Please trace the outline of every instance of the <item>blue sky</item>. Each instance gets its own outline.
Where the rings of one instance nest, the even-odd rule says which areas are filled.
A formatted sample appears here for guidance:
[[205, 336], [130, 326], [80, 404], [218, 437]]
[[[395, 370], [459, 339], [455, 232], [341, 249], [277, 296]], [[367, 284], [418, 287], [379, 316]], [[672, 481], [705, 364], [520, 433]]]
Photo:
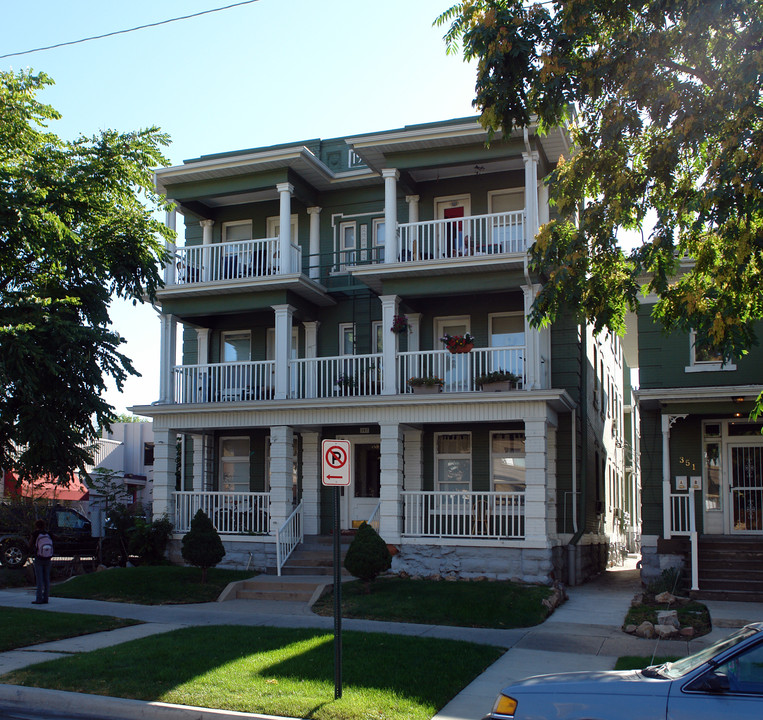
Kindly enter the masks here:
[[[66, 139], [108, 128], [126, 131], [158, 124], [174, 141], [166, 153], [171, 165], [204, 154], [320, 137], [329, 138], [472, 115], [475, 69], [456, 56], [446, 56], [442, 28], [431, 27], [433, 21], [453, 0], [260, 0], [252, 4], [118, 36], [0, 60], [2, 70], [29, 68], [49, 74], [57, 83], [40, 97], [64, 115], [49, 128]], [[234, 0], [134, 0], [119, 3], [106, 0], [26, 0], [22, 2], [3, 1], [0, 28], [0, 55], [98, 35], [231, 4]], [[133, 405], [149, 404], [158, 398], [159, 322], [152, 308], [119, 303], [112, 310], [113, 325], [128, 340], [124, 350], [144, 377], [128, 381], [123, 395], [111, 390], [107, 397], [118, 413]]]

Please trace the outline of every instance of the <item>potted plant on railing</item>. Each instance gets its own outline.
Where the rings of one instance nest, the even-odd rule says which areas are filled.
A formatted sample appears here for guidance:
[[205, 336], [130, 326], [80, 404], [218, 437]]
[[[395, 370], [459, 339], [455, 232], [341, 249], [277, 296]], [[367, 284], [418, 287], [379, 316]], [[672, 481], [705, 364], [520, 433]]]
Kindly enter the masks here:
[[440, 338], [448, 351], [455, 354], [462, 353], [467, 353], [471, 351], [474, 346], [474, 337], [467, 332], [463, 335], [452, 335], [446, 334]]
[[481, 388], [484, 391], [506, 391], [516, 388], [519, 382], [520, 377], [512, 372], [500, 370], [496, 370], [476, 377], [474, 381], [476, 386]]
[[412, 390], [414, 394], [432, 394], [441, 392], [445, 381], [441, 378], [434, 376], [428, 376], [426, 377], [412, 377], [407, 380], [407, 384]]
[[394, 333], [399, 334], [403, 333], [409, 330], [409, 325], [407, 316], [403, 314], [399, 314], [394, 316], [392, 325], [389, 330]]
[[338, 375], [334, 385], [343, 390], [351, 390], [357, 387], [357, 381], [353, 375], [349, 374]]

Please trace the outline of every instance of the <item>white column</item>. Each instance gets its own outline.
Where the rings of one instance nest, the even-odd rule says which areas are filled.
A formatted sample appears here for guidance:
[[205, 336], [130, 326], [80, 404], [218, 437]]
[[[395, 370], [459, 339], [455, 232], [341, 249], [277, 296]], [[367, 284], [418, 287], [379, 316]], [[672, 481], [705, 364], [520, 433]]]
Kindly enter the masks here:
[[[305, 358], [317, 358], [317, 333], [320, 322], [318, 321], [303, 322], [305, 334]], [[307, 398], [313, 398], [317, 397], [317, 362], [303, 364], [305, 374], [304, 381], [305, 393]]]
[[537, 151], [522, 154], [525, 172], [525, 206], [526, 232], [527, 248], [531, 245], [534, 237], [538, 230], [538, 194], [537, 167], [539, 155]]
[[202, 261], [203, 265], [203, 281], [209, 281], [212, 279], [211, 254], [209, 246], [213, 243], [213, 231], [214, 221], [210, 219], [200, 220], [200, 226], [202, 227], [203, 255]]
[[309, 216], [309, 277], [312, 279], [320, 279], [320, 217], [321, 207], [314, 206], [306, 209]]
[[302, 493], [304, 532], [309, 535], [317, 535], [320, 530], [320, 489], [321, 485], [320, 472], [320, 443], [319, 434], [315, 432], [302, 432]]
[[404, 467], [404, 439], [402, 426], [398, 424], [380, 424], [380, 451], [381, 455], [380, 466], [380, 536], [388, 543], [399, 543], [402, 535], [402, 499], [400, 495], [403, 487]]
[[392, 326], [394, 316], [398, 313], [399, 297], [395, 295], [381, 295], [380, 299], [382, 306], [382, 354], [383, 382], [381, 394], [386, 395], [392, 395], [397, 394], [397, 369], [398, 335], [390, 330]]
[[174, 394], [174, 367], [176, 363], [176, 346], [177, 322], [174, 316], [166, 314], [160, 314], [160, 374], [159, 401], [166, 404], [173, 403], [175, 399]]
[[293, 184], [288, 183], [283, 183], [277, 184], [276, 188], [279, 194], [280, 202], [280, 220], [279, 243], [280, 265], [280, 274], [289, 274], [292, 272], [291, 263], [291, 196], [294, 190]]
[[540, 179], [538, 189], [538, 216], [539, 226], [549, 223], [549, 187]]
[[415, 223], [419, 221], [419, 205], [420, 195], [408, 195], [404, 198], [408, 204], [409, 217], [408, 218], [409, 223]]
[[404, 427], [404, 489], [407, 491], [420, 491], [422, 488], [423, 468], [423, 430], [416, 428]]
[[671, 492], [670, 479], [670, 465], [669, 444], [670, 430], [671, 424], [669, 416], [663, 414], [661, 417], [662, 441], [662, 484], [663, 506], [663, 536], [666, 540], [671, 538], [671, 503], [670, 496]]
[[176, 483], [177, 435], [173, 430], [154, 430], [153, 518], [158, 519], [165, 514], [169, 515], [170, 520], [174, 522], [174, 495]]
[[204, 365], [209, 363], [209, 340], [210, 332], [209, 328], [196, 328], [197, 344], [197, 364]]
[[287, 304], [272, 306], [275, 314], [275, 399], [284, 399], [288, 397], [289, 383], [289, 361], [292, 332], [292, 316], [295, 308]]
[[399, 171], [392, 168], [387, 168], [382, 170], [385, 186], [385, 263], [394, 263], [398, 262], [398, 243], [397, 220], [397, 181], [399, 178]]
[[[164, 279], [166, 285], [173, 285], [176, 281], [176, 244], [177, 238], [174, 240], [166, 240], [165, 247], [169, 255], [164, 271]], [[175, 209], [166, 211], [165, 222], [166, 227], [176, 233], [176, 221], [177, 213]]]
[[548, 524], [546, 486], [548, 442], [547, 433], [547, 422], [545, 418], [527, 418], [525, 422], [525, 464], [526, 468], [525, 477], [526, 482], [525, 497], [525, 539], [528, 546], [535, 547], [548, 547], [547, 530]]
[[528, 390], [540, 388], [540, 361], [541, 357], [540, 346], [540, 331], [529, 324], [528, 314], [541, 285], [534, 284], [532, 285], [522, 285], [524, 296], [524, 308], [525, 352], [524, 363], [525, 383], [524, 388]]
[[549, 539], [555, 539], [557, 532], [557, 428], [547, 423], [547, 459], [546, 482], [546, 501], [547, 515], [546, 534]]
[[293, 444], [294, 434], [292, 428], [287, 426], [273, 426], [270, 431], [270, 488], [271, 528], [272, 532], [281, 527], [292, 511], [292, 505], [293, 463], [294, 459]]
[[196, 493], [204, 490], [203, 484], [204, 474], [204, 435], [193, 435], [193, 489]]

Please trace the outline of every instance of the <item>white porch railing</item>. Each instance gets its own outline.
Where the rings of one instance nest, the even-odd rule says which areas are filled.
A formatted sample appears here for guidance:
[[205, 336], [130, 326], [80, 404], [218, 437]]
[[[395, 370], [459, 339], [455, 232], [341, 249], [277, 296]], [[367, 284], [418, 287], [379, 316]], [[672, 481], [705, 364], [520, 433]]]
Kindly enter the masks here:
[[199, 508], [209, 517], [217, 530], [221, 534], [270, 534], [270, 495], [266, 493], [205, 491], [182, 491], [174, 493], [174, 531], [178, 533], [189, 532], [191, 521]]
[[[278, 238], [267, 238], [241, 241], [179, 247], [176, 251], [176, 267], [175, 282], [179, 285], [184, 285], [241, 278], [260, 277], [281, 274], [280, 247]], [[302, 260], [301, 248], [295, 244], [291, 244], [291, 272], [300, 272]]]
[[275, 365], [274, 360], [253, 362], [219, 363], [214, 364], [177, 366], [173, 369], [174, 375], [174, 402], [180, 403], [224, 402], [268, 399], [273, 396]]
[[276, 535], [276, 551], [277, 575], [281, 577], [281, 571], [283, 566], [293, 551], [302, 541], [304, 537], [303, 525], [303, 505], [301, 500], [300, 502], [285, 521], [281, 527], [277, 528]]
[[399, 392], [411, 392], [411, 388], [407, 386], [407, 380], [413, 377], [438, 377], [444, 380], [443, 392], [467, 392], [476, 390], [474, 379], [480, 375], [499, 370], [513, 373], [521, 378], [521, 385], [524, 386], [524, 365], [525, 347], [496, 347], [494, 348], [474, 348], [470, 353], [453, 354], [446, 350], [436, 350], [399, 353]]
[[524, 520], [525, 498], [524, 492], [508, 493], [488, 492], [403, 491], [404, 535], [410, 537], [512, 539], [522, 539], [524, 535]]
[[509, 212], [411, 223], [399, 224], [399, 262], [459, 257], [471, 257], [479, 255], [492, 255], [525, 252], [527, 248], [524, 225], [524, 211]]
[[666, 493], [668, 496], [664, 511], [669, 513], [669, 531], [666, 535], [666, 539], [670, 539], [671, 535], [684, 536], [689, 536], [691, 545], [691, 590], [698, 590], [698, 534], [695, 521], [695, 491], [691, 490], [687, 493]]
[[289, 362], [292, 375], [290, 387], [293, 396], [300, 398], [349, 397], [381, 394], [382, 380], [382, 354], [368, 354], [348, 356], [294, 359]]

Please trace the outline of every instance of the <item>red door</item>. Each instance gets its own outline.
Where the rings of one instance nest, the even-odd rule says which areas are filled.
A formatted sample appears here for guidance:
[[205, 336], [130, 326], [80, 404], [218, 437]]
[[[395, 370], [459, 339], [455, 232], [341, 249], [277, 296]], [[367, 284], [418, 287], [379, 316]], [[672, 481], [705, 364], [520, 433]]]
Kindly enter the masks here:
[[[451, 257], [458, 256], [463, 254], [463, 221], [454, 221], [446, 223], [445, 242], [445, 246], [442, 253], [446, 257]], [[443, 215], [446, 220], [464, 217], [464, 206], [445, 208]]]

